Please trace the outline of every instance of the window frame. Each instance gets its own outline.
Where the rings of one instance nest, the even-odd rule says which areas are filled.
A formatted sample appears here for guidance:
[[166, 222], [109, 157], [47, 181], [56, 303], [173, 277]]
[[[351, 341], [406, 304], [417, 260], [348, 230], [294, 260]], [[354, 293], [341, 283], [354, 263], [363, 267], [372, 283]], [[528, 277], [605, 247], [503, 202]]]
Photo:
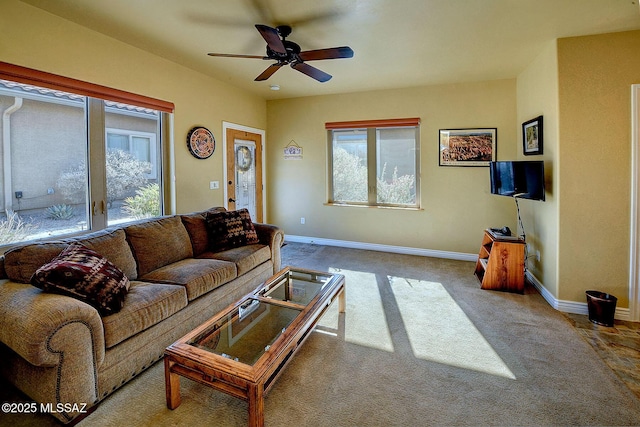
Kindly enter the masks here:
[[[328, 161], [327, 184], [327, 204], [339, 206], [353, 206], [380, 207], [402, 209], [421, 209], [420, 176], [420, 118], [404, 118], [400, 119], [392, 119], [338, 122], [325, 122], [325, 128], [327, 132]], [[388, 128], [415, 128], [415, 204], [399, 204], [378, 202], [377, 174], [378, 152], [377, 130]], [[367, 139], [367, 202], [349, 201], [338, 201], [334, 200], [333, 155], [333, 133], [340, 130], [366, 131]]]
[[[107, 192], [106, 185], [106, 142], [107, 129], [105, 125], [105, 113], [112, 104], [124, 104], [157, 111], [159, 145], [152, 143], [152, 150], [160, 150], [154, 153], [156, 161], [153, 165], [158, 167], [155, 171], [154, 178], [160, 185], [160, 195], [161, 215], [175, 211], [174, 185], [170, 182], [166, 182], [166, 177], [171, 176], [173, 167], [171, 156], [171, 143], [173, 103], [54, 74], [15, 65], [0, 61], [0, 79], [77, 95], [85, 97], [85, 119], [87, 123], [87, 160], [88, 198], [86, 202], [88, 226], [86, 230], [76, 233], [54, 236], [58, 238], [71, 235], [81, 235], [109, 227], [106, 209]], [[32, 240], [16, 241], [2, 245], [2, 249], [43, 239], [37, 238]], [[153, 139], [157, 142], [156, 135], [142, 132], [132, 132], [146, 137], [153, 135]]]

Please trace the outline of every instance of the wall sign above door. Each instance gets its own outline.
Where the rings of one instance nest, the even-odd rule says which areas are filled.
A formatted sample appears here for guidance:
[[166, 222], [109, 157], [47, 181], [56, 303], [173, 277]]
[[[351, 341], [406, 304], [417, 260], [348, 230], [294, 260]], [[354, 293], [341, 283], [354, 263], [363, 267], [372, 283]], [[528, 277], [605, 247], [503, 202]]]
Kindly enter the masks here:
[[215, 150], [215, 139], [212, 133], [205, 127], [196, 126], [190, 130], [187, 136], [187, 146], [191, 154], [198, 159], [205, 159], [211, 156]]
[[289, 144], [284, 148], [284, 160], [298, 160], [302, 159], [302, 155], [303, 149], [292, 139]]

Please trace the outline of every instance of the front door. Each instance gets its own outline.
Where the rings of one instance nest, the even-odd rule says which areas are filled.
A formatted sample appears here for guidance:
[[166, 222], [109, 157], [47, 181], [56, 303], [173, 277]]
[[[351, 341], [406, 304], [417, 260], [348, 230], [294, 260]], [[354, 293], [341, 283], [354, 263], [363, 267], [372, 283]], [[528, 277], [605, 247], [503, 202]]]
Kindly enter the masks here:
[[262, 179], [262, 138], [260, 134], [228, 128], [226, 132], [227, 170], [227, 195], [228, 209], [233, 210], [247, 208], [254, 222], [263, 222], [262, 201], [263, 184]]

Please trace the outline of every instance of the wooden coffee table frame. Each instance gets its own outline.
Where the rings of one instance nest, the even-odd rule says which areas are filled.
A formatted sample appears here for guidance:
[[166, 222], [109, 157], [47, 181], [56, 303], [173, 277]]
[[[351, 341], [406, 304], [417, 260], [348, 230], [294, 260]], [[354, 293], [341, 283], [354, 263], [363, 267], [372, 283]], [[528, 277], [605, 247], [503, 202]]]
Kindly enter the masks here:
[[[344, 275], [287, 267], [269, 279], [255, 291], [225, 309], [167, 348], [164, 356], [166, 396], [167, 408], [176, 409], [181, 404], [180, 387], [180, 376], [185, 377], [248, 402], [249, 426], [260, 427], [264, 425], [264, 398], [286, 365], [304, 342], [321, 317], [336, 298], [339, 298], [339, 312], [344, 313], [346, 308], [345, 285]], [[194, 338], [214, 324], [222, 320], [250, 297], [269, 303], [301, 309], [300, 313], [253, 366], [236, 361], [188, 344]], [[330, 282], [305, 306], [266, 298], [256, 295], [263, 289], [272, 285], [289, 271], [322, 275], [332, 275]]]

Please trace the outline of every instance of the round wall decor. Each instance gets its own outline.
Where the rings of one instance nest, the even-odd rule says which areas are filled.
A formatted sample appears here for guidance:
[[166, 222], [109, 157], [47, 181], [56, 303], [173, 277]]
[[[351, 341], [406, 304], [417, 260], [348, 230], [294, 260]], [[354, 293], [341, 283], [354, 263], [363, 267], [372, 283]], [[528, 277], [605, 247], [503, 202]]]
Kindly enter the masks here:
[[205, 159], [211, 156], [215, 149], [215, 140], [213, 135], [206, 127], [196, 126], [190, 130], [187, 136], [187, 146], [191, 154], [198, 159]]

